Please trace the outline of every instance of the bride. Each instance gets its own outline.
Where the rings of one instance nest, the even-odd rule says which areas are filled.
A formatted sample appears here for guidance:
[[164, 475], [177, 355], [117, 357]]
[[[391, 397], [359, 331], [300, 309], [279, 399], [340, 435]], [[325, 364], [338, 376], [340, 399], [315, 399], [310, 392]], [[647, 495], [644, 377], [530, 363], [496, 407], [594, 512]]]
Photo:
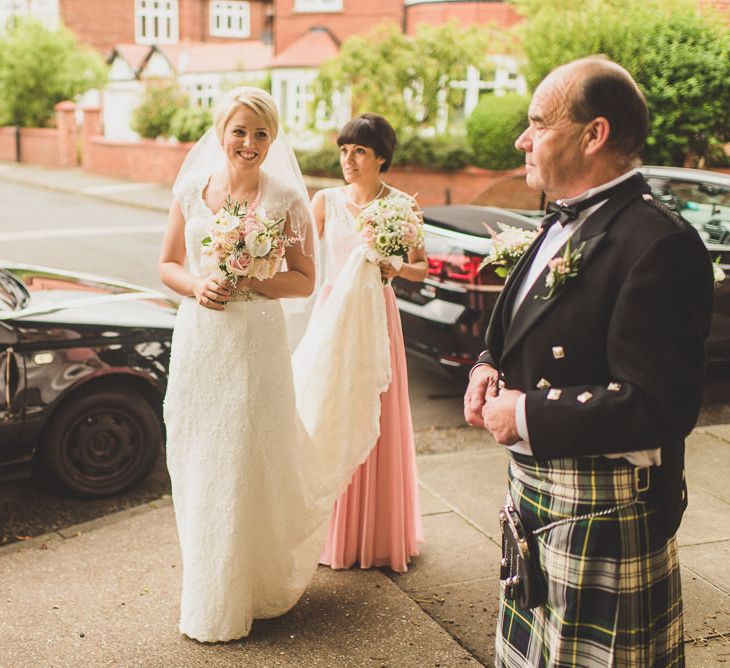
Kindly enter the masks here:
[[[241, 87], [226, 94], [215, 108], [213, 140], [198, 144], [219, 150], [215, 158], [192, 155], [189, 163], [207, 169], [183, 168], [174, 189], [175, 194], [160, 260], [160, 272], [163, 282], [182, 296], [173, 337], [168, 389], [163, 408], [167, 431], [167, 456], [183, 563], [183, 576], [180, 631], [200, 641], [224, 641], [248, 635], [252, 619], [282, 615], [297, 601], [313, 574], [320, 539], [311, 532], [310, 518], [315, 518], [318, 501], [299, 480], [307, 464], [302, 455], [302, 432], [296, 413], [284, 312], [279, 298], [310, 295], [314, 282], [311, 224], [305, 191], [292, 176], [285, 185], [286, 171], [273, 161], [267, 170], [267, 157], [276, 158], [278, 121], [273, 100], [263, 90]], [[233, 286], [208, 275], [201, 253], [208, 225], [229, 197], [249, 206], [270, 221], [285, 216], [287, 233], [301, 238], [286, 250], [286, 270], [265, 281], [242, 278]]]
[[[279, 616], [295, 605], [315, 573], [333, 502], [346, 487], [357, 466], [366, 459], [379, 432], [379, 395], [390, 383], [390, 358], [380, 269], [355, 254], [328, 300], [335, 308], [318, 311], [316, 327], [309, 327], [297, 351], [303, 360], [293, 377], [287, 333], [288, 316], [300, 316], [303, 299], [313, 291], [315, 231], [300, 170], [278, 127], [277, 111], [271, 95], [257, 88], [240, 87], [225, 93], [214, 109], [214, 128], [191, 150], [173, 188], [175, 194], [160, 260], [160, 275], [165, 284], [182, 296], [174, 332], [164, 415], [167, 431], [167, 459], [183, 563], [180, 632], [203, 642], [225, 641], [248, 636], [253, 619]], [[234, 286], [214, 276], [204, 251], [208, 228], [228, 199], [247, 204], [261, 220], [285, 220], [286, 234], [299, 239], [285, 251], [286, 269], [265, 280], [239, 278]], [[340, 385], [347, 378], [347, 393]], [[369, 329], [363, 323], [380, 323]]]

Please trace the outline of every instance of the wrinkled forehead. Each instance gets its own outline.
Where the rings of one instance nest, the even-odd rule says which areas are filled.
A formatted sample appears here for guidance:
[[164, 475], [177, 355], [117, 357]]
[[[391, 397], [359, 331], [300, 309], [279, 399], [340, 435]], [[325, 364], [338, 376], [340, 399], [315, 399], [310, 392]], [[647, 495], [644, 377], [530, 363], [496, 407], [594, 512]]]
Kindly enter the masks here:
[[575, 85], [575, 77], [568, 71], [556, 71], [547, 76], [538, 86], [535, 91], [529, 107], [529, 114], [530, 120], [539, 121], [551, 125], [570, 118], [570, 105]]

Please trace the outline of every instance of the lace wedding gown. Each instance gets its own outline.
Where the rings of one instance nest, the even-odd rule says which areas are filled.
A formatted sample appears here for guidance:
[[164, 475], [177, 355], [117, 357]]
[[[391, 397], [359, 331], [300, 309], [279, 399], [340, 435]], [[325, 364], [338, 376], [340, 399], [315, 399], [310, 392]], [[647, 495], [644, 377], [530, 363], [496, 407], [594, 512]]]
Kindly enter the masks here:
[[[282, 615], [298, 600], [314, 573], [322, 538], [315, 529], [321, 522], [321, 491], [304, 446], [306, 440], [296, 412], [285, 320], [280, 301], [259, 296], [249, 301], [231, 301], [222, 313], [204, 308], [188, 297], [181, 302], [173, 336], [169, 379], [164, 411], [167, 434], [167, 458], [183, 563], [183, 576], [180, 631], [200, 641], [223, 641], [248, 635], [252, 619]], [[189, 271], [200, 276], [200, 245], [213, 214], [201, 194], [207, 179], [194, 179], [184, 186], [178, 198], [185, 220], [185, 242]], [[308, 217], [305, 204], [262, 173], [261, 207], [270, 219], [293, 211]]]

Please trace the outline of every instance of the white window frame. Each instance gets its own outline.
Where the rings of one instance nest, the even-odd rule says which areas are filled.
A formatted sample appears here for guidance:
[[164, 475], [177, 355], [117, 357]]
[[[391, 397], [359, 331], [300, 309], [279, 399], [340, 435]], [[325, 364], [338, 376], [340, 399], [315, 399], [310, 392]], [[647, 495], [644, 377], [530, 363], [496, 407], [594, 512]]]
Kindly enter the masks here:
[[58, 28], [60, 20], [59, 0], [0, 0], [0, 34], [4, 34], [8, 23], [13, 17], [32, 17], [40, 21], [44, 26], [50, 30], [54, 30]]
[[248, 38], [251, 34], [251, 23], [250, 2], [242, 0], [211, 0], [210, 7], [210, 36], [220, 37]]
[[135, 39], [137, 44], [164, 44], [177, 43], [179, 39], [179, 0], [135, 0]]
[[343, 12], [343, 0], [295, 0], [294, 11], [298, 13], [328, 13]]

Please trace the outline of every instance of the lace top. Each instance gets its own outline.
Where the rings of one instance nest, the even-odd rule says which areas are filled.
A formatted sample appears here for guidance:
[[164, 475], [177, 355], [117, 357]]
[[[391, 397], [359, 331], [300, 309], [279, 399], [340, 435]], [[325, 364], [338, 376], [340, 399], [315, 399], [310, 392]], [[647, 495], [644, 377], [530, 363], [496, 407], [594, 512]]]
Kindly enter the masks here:
[[[202, 276], [201, 263], [202, 240], [208, 235], [207, 228], [215, 214], [206, 203], [203, 197], [203, 191], [211, 175], [198, 174], [193, 176], [181, 186], [177, 197], [185, 222], [185, 243], [188, 270], [195, 276]], [[284, 216], [288, 216], [293, 234], [304, 237], [312, 233], [311, 216], [308, 204], [297, 192], [281, 183], [273, 177], [261, 171], [259, 195], [254, 205], [259, 213], [267, 219], [277, 219]]]

